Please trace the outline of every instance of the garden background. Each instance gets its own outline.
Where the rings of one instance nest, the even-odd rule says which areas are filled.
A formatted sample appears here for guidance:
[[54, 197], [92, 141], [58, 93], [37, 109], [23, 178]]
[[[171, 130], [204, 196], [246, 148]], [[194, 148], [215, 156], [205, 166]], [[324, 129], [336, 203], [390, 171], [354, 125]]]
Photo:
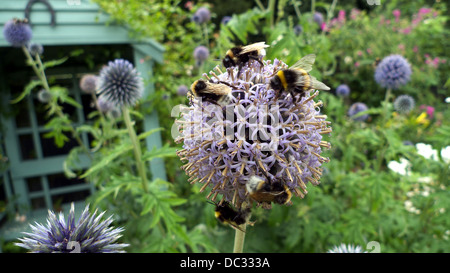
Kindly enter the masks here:
[[[175, 118], [171, 111], [176, 105], [189, 103], [186, 93], [192, 82], [217, 66], [227, 50], [235, 45], [245, 45], [264, 40], [268, 46], [266, 59], [278, 58], [291, 65], [307, 54], [314, 53], [317, 57], [311, 74], [330, 87], [330, 91], [320, 91], [321, 112], [327, 115], [333, 130], [325, 138], [332, 146], [322, 154], [331, 160], [323, 165], [324, 171], [318, 186], [308, 185], [308, 193], [303, 199], [293, 198], [293, 206], [273, 206], [271, 210], [254, 209], [252, 215], [255, 225], [246, 229], [244, 252], [325, 252], [342, 243], [357, 245], [370, 252], [369, 242], [379, 242], [381, 252], [449, 252], [450, 220], [449, 176], [450, 172], [450, 77], [448, 2], [437, 1], [375, 1], [192, 1], [94, 0], [103, 11], [111, 15], [111, 21], [127, 25], [134, 39], [152, 38], [164, 46], [164, 60], [154, 68], [152, 81], [156, 90], [130, 111], [138, 132], [137, 140], [127, 133], [127, 122], [121, 115], [114, 117], [92, 114], [90, 122], [77, 129], [92, 134], [91, 148], [96, 148], [90, 168], [78, 172], [69, 168], [66, 175], [76, 175], [95, 185], [96, 191], [86, 201], [94, 209], [104, 210], [114, 215], [114, 225], [125, 229], [120, 241], [129, 245], [125, 250], [129, 252], [232, 252], [234, 231], [214, 218], [214, 206], [208, 204], [199, 184], [190, 185], [176, 151], [182, 149], [182, 144], [176, 144], [171, 134]], [[374, 76], [377, 65], [386, 57], [395, 54], [401, 55], [409, 62], [412, 71], [410, 80], [399, 88], [390, 90], [381, 86]], [[141, 132], [143, 115], [154, 110], [158, 112], [163, 147], [148, 151], [142, 144], [142, 158], [136, 158], [131, 145], [155, 132]], [[58, 99], [50, 101], [48, 126], [56, 130], [47, 136], [62, 145], [69, 131], [62, 120], [54, 117], [57, 104], [71, 102], [60, 90]], [[168, 180], [151, 179], [143, 186], [138, 169], [141, 160], [147, 162], [155, 158], [164, 158]], [[11, 200], [1, 200], [0, 210], [7, 212], [11, 221], [15, 221], [15, 208]], [[83, 151], [77, 148], [66, 161], [67, 166], [76, 166], [76, 159]], [[9, 242], [3, 242], [3, 252], [19, 252], [23, 250]], [[402, 108], [395, 100], [402, 95], [407, 95], [414, 100]], [[365, 103], [364, 111], [355, 117], [353, 103]], [[90, 60], [82, 51], [72, 57]], [[7, 160], [2, 160], [2, 170], [8, 170]], [[125, 56], [119, 51], [111, 54], [118, 58]], [[90, 64], [99, 70], [102, 64]], [[35, 92], [31, 86], [25, 93]], [[198, 12], [206, 7], [207, 13]]]

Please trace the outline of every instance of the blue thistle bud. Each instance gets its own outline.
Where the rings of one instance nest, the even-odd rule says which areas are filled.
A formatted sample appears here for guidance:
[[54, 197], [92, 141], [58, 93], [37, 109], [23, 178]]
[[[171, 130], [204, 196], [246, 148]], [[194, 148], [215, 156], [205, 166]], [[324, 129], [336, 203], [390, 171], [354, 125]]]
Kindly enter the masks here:
[[352, 118], [353, 120], [358, 121], [365, 121], [369, 116], [370, 115], [366, 114], [356, 117], [353, 117], [357, 114], [364, 111], [368, 110], [368, 109], [367, 105], [361, 102], [357, 102], [353, 104], [352, 104], [349, 109], [348, 112], [348, 116]]
[[349, 86], [345, 84], [343, 84], [339, 85], [336, 89], [336, 95], [340, 96], [345, 97], [349, 96], [350, 92], [350, 90]]
[[102, 96], [99, 96], [97, 100], [97, 104], [98, 110], [102, 112], [102, 113], [106, 113], [114, 108], [114, 105], [109, 101]]
[[177, 90], [177, 94], [180, 96], [185, 96], [187, 95], [189, 90], [187, 86], [185, 85], [182, 85], [178, 86]]
[[98, 88], [97, 93], [105, 97], [108, 101], [112, 102], [115, 107], [130, 106], [134, 106], [139, 99], [143, 96], [143, 81], [138, 72], [129, 61], [122, 59], [118, 59], [109, 62], [108, 65], [101, 70], [98, 82]]
[[233, 18], [230, 16], [224, 16], [221, 21], [221, 24], [225, 25]]
[[320, 27], [324, 21], [324, 17], [322, 13], [318, 12], [315, 12], [313, 16], [313, 18], [314, 22], [316, 22]]
[[39, 91], [37, 95], [38, 100], [43, 103], [47, 103], [51, 101], [52, 95], [50, 92], [45, 89], [43, 89]]
[[410, 80], [412, 72], [410, 65], [406, 59], [400, 55], [391, 55], [386, 57], [377, 65], [374, 76], [375, 80], [381, 87], [395, 90], [408, 83]]
[[[274, 100], [275, 92], [270, 86], [271, 77], [280, 69], [289, 68], [286, 64], [276, 59], [272, 62], [263, 60], [264, 67], [257, 62], [247, 62], [241, 69], [241, 73], [238, 73], [239, 67], [231, 67], [222, 72], [217, 65], [210, 79], [224, 83], [231, 88], [231, 95], [227, 97], [228, 103], [223, 107], [196, 97], [192, 98], [190, 107], [186, 109], [176, 124], [182, 124], [178, 135], [174, 137], [176, 142], [183, 142], [183, 149], [176, 154], [188, 162], [182, 168], [190, 178], [189, 182], [202, 184], [201, 191], [211, 188], [207, 198], [215, 202], [218, 195], [238, 208], [242, 207], [244, 203], [251, 203], [247, 186], [253, 176], [270, 179], [269, 183], [281, 180], [295, 196], [302, 198], [308, 193], [306, 189], [308, 182], [318, 186], [322, 171], [321, 165], [330, 160], [320, 155], [323, 148], [330, 148], [330, 143], [322, 140], [322, 135], [330, 133], [331, 129], [325, 115], [320, 114], [319, 103], [314, 103], [314, 98], [318, 96], [319, 91], [310, 90], [296, 103], [289, 93], [282, 93], [278, 100]], [[265, 208], [271, 208], [271, 204], [263, 201], [259, 203]], [[208, 75], [204, 74], [205, 79], [209, 79]]]
[[300, 25], [296, 25], [294, 28], [294, 32], [296, 36], [298, 36], [302, 34], [303, 32], [303, 27]]
[[97, 210], [91, 215], [89, 211], [89, 205], [86, 206], [78, 221], [75, 223], [75, 210], [74, 205], [72, 202], [67, 222], [61, 212], [58, 218], [55, 213], [49, 210], [47, 221], [47, 226], [38, 223], [31, 225], [32, 233], [23, 232], [28, 237], [20, 238], [21, 243], [15, 243], [15, 245], [22, 247], [33, 253], [69, 253], [74, 251], [82, 253], [126, 252], [122, 249], [130, 245], [127, 244], [117, 244], [116, 241], [123, 235], [119, 234], [125, 230], [122, 228], [117, 228], [109, 227], [113, 221], [112, 216], [107, 219], [102, 221], [101, 219], [105, 212], [103, 212], [97, 215]]
[[407, 95], [402, 95], [398, 97], [397, 97], [394, 102], [394, 109], [398, 112], [402, 114], [406, 114], [410, 112], [414, 107], [415, 105], [415, 101], [411, 96]]
[[209, 50], [207, 47], [203, 46], [197, 46], [194, 50], [193, 54], [195, 59], [198, 63], [202, 63], [207, 60], [207, 59], [209, 56]]
[[30, 43], [28, 46], [28, 50], [32, 56], [38, 55], [42, 55], [44, 51], [44, 49], [42, 45], [37, 43]]
[[192, 18], [192, 19], [195, 23], [200, 24], [208, 22], [211, 18], [211, 14], [208, 8], [204, 7], [200, 7], [195, 13]]
[[11, 44], [13, 47], [17, 47], [26, 46], [32, 38], [32, 31], [27, 19], [21, 20], [17, 19], [13, 19], [6, 22], [3, 29], [3, 34], [7, 42]]
[[96, 92], [98, 80], [98, 76], [91, 74], [85, 74], [87, 75], [83, 75], [81, 79], [79, 84], [80, 88], [84, 93], [89, 94], [95, 94]]

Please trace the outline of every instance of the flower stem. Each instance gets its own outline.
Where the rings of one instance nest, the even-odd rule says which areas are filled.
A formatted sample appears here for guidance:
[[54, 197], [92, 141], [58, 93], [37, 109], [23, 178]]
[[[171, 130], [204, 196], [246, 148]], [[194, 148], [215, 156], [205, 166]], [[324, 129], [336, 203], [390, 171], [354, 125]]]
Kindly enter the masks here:
[[[36, 54], [36, 62], [33, 58], [28, 50], [25, 46], [22, 46], [24, 53], [31, 65], [36, 75], [37, 76], [38, 76], [41, 81], [43, 85], [45, 90], [51, 93], [50, 89], [44, 69], [43, 64], [40, 58], [39, 54]], [[68, 127], [71, 132], [72, 135], [80, 146], [92, 161], [92, 157], [89, 151], [81, 139], [76, 131], [73, 127], [72, 124], [67, 124], [69, 125]], [[62, 111], [59, 107], [56, 107], [56, 113], [60, 118], [64, 118], [64, 113]], [[39, 67], [35, 64], [38, 63]]]
[[148, 192], [147, 180], [146, 169], [144, 163], [141, 158], [141, 151], [140, 144], [138, 140], [137, 136], [132, 124], [130, 114], [128, 107], [124, 106], [125, 107], [122, 107], [124, 119], [128, 132], [129, 135], [133, 145], [134, 154], [139, 175], [141, 177], [143, 188], [146, 194]]
[[235, 229], [235, 236], [233, 253], [243, 253], [244, 241], [245, 238], [246, 224], [244, 224], [239, 227], [243, 230]]

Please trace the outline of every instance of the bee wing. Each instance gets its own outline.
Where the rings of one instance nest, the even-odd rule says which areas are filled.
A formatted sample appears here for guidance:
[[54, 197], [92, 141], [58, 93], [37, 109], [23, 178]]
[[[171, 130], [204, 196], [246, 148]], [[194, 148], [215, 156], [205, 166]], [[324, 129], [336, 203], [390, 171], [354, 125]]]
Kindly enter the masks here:
[[211, 83], [207, 82], [207, 88], [202, 92], [207, 93], [211, 93], [217, 95], [227, 95], [231, 93], [231, 88], [226, 85], [217, 83]]
[[298, 61], [292, 66], [289, 68], [293, 69], [297, 69], [300, 68], [306, 70], [304, 71], [308, 72], [312, 70], [312, 65], [314, 64], [316, 56], [315, 54], [310, 54], [305, 56]]
[[269, 45], [266, 45], [265, 42], [260, 42], [245, 46], [244, 47], [243, 45], [242, 50], [239, 54], [241, 55], [252, 51], [259, 50], [269, 47]]
[[316, 79], [315, 77], [311, 76], [310, 75], [311, 79], [311, 87], [312, 89], [323, 90], [330, 90], [330, 88], [328, 86], [321, 82]]

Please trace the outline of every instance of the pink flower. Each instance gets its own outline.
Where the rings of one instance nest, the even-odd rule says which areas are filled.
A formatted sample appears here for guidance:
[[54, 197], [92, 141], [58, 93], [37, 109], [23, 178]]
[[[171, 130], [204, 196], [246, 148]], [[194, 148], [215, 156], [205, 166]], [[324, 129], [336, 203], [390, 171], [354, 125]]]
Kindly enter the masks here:
[[395, 16], [396, 20], [397, 23], [399, 20], [399, 18], [401, 14], [400, 10], [397, 9], [393, 11], [393, 15]]
[[426, 105], [422, 105], [421, 104], [420, 109], [424, 110], [422, 109], [426, 109], [426, 111], [427, 115], [431, 118], [433, 118], [434, 113], [435, 109], [434, 107]]
[[399, 44], [398, 47], [398, 49], [402, 51], [405, 50], [405, 45], [403, 44]]
[[435, 57], [432, 62], [433, 62], [433, 63], [436, 68], [439, 64], [440, 59], [437, 57]]
[[417, 45], [413, 47], [413, 52], [417, 53], [418, 51], [418, 46]]
[[320, 27], [321, 27], [321, 30], [324, 31], [328, 31], [328, 28], [325, 22], [323, 22]]
[[402, 33], [405, 34], [409, 34], [411, 32], [412, 28], [411, 27], [407, 27], [407, 28], [401, 30]]
[[360, 10], [355, 8], [354, 8], [351, 10], [350, 17], [352, 20], [355, 20], [360, 13]]
[[356, 61], [354, 65], [357, 69], [360, 65], [360, 64], [357, 60], [357, 63]]
[[431, 10], [430, 8], [420, 8], [418, 14], [420, 15], [424, 15], [432, 11]]
[[358, 56], [362, 56], [363, 54], [364, 53], [360, 50], [358, 50], [357, 53]]
[[338, 21], [341, 22], [345, 22], [346, 16], [345, 18], [346, 14], [344, 10], [340, 10], [338, 14]]
[[366, 50], [368, 54], [371, 54], [372, 52], [373, 51], [369, 48], [366, 49], [368, 50]]

